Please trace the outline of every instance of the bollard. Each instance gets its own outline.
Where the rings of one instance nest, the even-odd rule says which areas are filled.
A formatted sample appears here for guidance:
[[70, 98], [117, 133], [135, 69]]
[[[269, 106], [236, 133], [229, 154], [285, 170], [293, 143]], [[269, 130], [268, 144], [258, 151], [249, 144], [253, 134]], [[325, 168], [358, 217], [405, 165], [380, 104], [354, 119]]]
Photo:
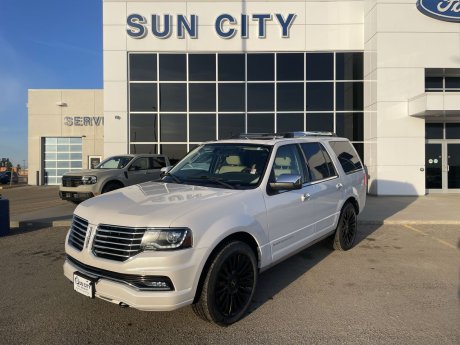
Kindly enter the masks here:
[[10, 226], [9, 207], [9, 200], [7, 199], [3, 199], [0, 194], [0, 236], [4, 236], [9, 235], [10, 231]]

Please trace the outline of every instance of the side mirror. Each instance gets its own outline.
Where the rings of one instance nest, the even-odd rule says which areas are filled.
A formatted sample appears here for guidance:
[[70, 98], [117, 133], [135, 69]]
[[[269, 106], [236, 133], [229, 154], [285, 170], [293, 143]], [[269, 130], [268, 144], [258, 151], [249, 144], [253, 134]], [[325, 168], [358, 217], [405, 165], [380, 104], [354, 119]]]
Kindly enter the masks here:
[[160, 173], [160, 177], [162, 177], [168, 173], [172, 168], [172, 166], [169, 166], [161, 168]]
[[287, 174], [283, 174], [278, 177], [276, 182], [273, 182], [269, 183], [270, 188], [277, 191], [284, 190], [292, 190], [301, 189], [302, 187], [302, 179], [300, 175]]

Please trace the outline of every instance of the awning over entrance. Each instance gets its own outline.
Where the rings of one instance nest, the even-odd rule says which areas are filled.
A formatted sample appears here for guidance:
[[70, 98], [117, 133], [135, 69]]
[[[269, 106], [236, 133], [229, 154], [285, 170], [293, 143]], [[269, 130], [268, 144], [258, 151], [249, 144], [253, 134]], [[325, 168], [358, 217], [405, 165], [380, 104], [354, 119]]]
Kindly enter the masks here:
[[409, 100], [409, 115], [420, 117], [440, 116], [451, 117], [456, 117], [460, 116], [460, 92], [426, 92]]

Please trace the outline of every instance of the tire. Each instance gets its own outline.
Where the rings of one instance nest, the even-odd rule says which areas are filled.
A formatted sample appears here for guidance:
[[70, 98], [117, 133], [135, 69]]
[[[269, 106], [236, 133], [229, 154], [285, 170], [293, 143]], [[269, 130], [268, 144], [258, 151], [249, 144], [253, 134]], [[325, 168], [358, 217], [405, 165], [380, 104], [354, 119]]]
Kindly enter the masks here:
[[119, 183], [115, 182], [108, 182], [103, 188], [101, 192], [101, 194], [102, 194], [118, 189], [123, 187], [124, 186]]
[[252, 249], [245, 243], [239, 241], [235, 241], [227, 244], [219, 251], [212, 261], [210, 266], [206, 274], [201, 293], [197, 302], [191, 306], [195, 313], [203, 319], [224, 326], [230, 325], [243, 317], [252, 301], [257, 282], [257, 263], [255, 255]]
[[333, 248], [336, 250], [346, 251], [353, 247], [354, 241], [356, 237], [357, 231], [357, 216], [356, 211], [353, 205], [348, 202], [342, 209], [336, 230], [333, 241]]

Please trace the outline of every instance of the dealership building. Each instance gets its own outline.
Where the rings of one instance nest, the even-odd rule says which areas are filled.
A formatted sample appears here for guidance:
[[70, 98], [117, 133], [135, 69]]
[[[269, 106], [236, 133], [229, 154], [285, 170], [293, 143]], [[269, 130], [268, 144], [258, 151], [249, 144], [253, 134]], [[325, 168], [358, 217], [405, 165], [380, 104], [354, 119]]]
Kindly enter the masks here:
[[[164, 153], [177, 160], [203, 141], [230, 138], [242, 133], [280, 133], [288, 131], [331, 131], [350, 139], [362, 157], [369, 175], [369, 193], [379, 195], [418, 195], [460, 192], [460, 2], [456, 0], [251, 1], [203, 1], [133, 1], [103, 0], [103, 90], [30, 90], [29, 95], [29, 180], [31, 184], [58, 184], [65, 168], [77, 169], [86, 168], [97, 158], [126, 153]], [[32, 125], [38, 115], [48, 117], [50, 125]], [[73, 146], [80, 146], [80, 163], [72, 163]], [[81, 96], [79, 92], [94, 94], [92, 101]], [[60, 145], [69, 151], [59, 153]]]

